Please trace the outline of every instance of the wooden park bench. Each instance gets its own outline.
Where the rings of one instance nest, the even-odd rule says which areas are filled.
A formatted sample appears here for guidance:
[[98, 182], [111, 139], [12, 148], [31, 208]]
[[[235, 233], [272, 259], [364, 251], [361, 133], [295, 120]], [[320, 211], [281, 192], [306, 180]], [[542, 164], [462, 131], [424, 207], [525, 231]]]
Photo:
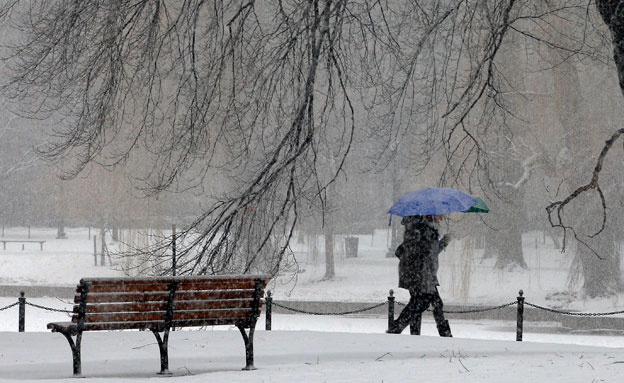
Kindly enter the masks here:
[[103, 278], [81, 279], [76, 291], [72, 318], [71, 322], [57, 322], [47, 324], [48, 329], [63, 334], [67, 339], [72, 350], [74, 375], [81, 375], [81, 341], [83, 332], [88, 331], [133, 329], [147, 329], [152, 331], [159, 345], [161, 368], [159, 374], [168, 374], [168, 337], [171, 328], [199, 326], [234, 325], [240, 330], [245, 344], [246, 356], [245, 370], [255, 369], [253, 362], [253, 337], [256, 322], [260, 314], [265, 288], [271, 277], [267, 275], [235, 275], [229, 276], [150, 277], [142, 278]]
[[[23, 243], [21, 244], [28, 243], [39, 243], [40, 245], [40, 249], [42, 252], [43, 248], [43, 244], [47, 241], [43, 240], [0, 240], [3, 244], [3, 250], [6, 250], [6, 244], [9, 243]], [[23, 244], [22, 246], [22, 250], [24, 250]]]

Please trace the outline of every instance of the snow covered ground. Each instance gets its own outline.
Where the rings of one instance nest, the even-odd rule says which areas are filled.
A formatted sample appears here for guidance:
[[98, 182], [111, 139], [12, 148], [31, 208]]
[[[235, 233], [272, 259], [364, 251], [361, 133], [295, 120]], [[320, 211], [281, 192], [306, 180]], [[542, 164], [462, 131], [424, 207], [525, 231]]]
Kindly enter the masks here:
[[[606, 348], [565, 344], [483, 340], [472, 339], [362, 333], [303, 331], [256, 331], [254, 347], [256, 371], [240, 371], [244, 364], [244, 347], [239, 331], [175, 331], [170, 338], [170, 369], [174, 375], [166, 380], [185, 382], [267, 382], [276, 383], [307, 382], [516, 382], [621, 382], [624, 377], [624, 351], [620, 348]], [[159, 368], [158, 350], [151, 333], [134, 331], [87, 333], [83, 338], [83, 382], [141, 382], [163, 378], [155, 374]], [[43, 381], [52, 382], [71, 381], [71, 357], [69, 348], [62, 335], [47, 333], [12, 333], [0, 333], [0, 380], [5, 381], [26, 382]]]
[[[453, 339], [437, 338], [434, 323], [425, 317], [422, 337], [384, 334], [387, 322], [384, 317], [346, 317], [273, 314], [273, 332], [264, 331], [263, 316], [257, 326], [255, 349], [257, 371], [239, 371], [244, 363], [244, 346], [238, 330], [227, 327], [216, 327], [207, 331], [176, 331], [170, 341], [170, 366], [174, 374], [171, 381], [252, 382], [424, 382], [619, 382], [624, 380], [624, 337], [612, 335], [588, 335], [560, 333], [550, 324], [526, 323], [524, 342], [515, 342], [514, 322], [452, 320]], [[565, 290], [569, 255], [560, 253], [536, 233], [525, 237], [525, 255], [530, 269], [525, 271], [493, 272], [488, 260], [481, 262], [479, 250], [467, 251], [458, 242], [442, 255], [440, 275], [442, 296], [447, 303], [478, 305], [500, 304], [514, 300], [520, 287], [526, 292], [527, 300], [551, 306], [564, 303], [546, 300], [547, 293]], [[323, 282], [322, 240], [293, 244], [298, 260], [297, 284], [285, 277], [270, 285], [277, 299], [384, 302], [390, 289], [394, 289], [399, 300], [407, 300], [407, 295], [397, 287], [396, 259], [385, 257], [388, 236], [381, 231], [373, 236], [360, 236], [358, 258], [346, 258], [339, 238], [337, 242], [336, 279]], [[93, 242], [86, 229], [67, 229], [69, 239], [57, 241], [55, 229], [31, 229], [31, 238], [47, 240], [41, 252], [38, 244], [7, 244], [7, 250], [0, 250], [0, 285], [38, 285], [73, 286], [83, 277], [123, 275], [118, 259], [112, 268], [93, 265]], [[45, 330], [45, 323], [67, 319], [67, 314], [26, 306], [26, 333], [17, 333], [17, 306], [0, 312], [0, 381], [66, 381], [71, 378], [71, 353], [64, 337]], [[159, 367], [158, 349], [150, 332], [88, 332], [83, 339], [83, 372], [87, 381], [141, 382], [160, 377], [155, 374]], [[600, 301], [576, 300], [564, 306], [584, 311], [612, 311], [624, 308], [624, 298], [616, 297]], [[27, 302], [60, 309], [72, 307], [67, 299], [55, 297], [29, 298]], [[5, 238], [27, 238], [27, 228], [5, 229]], [[0, 307], [16, 302], [16, 297], [2, 297]]]

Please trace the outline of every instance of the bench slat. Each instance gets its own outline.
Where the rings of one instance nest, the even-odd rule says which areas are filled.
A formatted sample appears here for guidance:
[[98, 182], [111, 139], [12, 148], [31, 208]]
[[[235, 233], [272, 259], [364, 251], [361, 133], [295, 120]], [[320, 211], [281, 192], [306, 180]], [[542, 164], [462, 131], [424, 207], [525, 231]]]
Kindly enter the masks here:
[[[249, 318], [251, 315], [251, 309], [239, 308], [241, 309], [205, 310], [174, 311], [173, 316], [173, 320], [219, 319], [236, 319]], [[120, 322], [129, 321], [127, 322], [159, 321], [164, 320], [165, 312], [146, 312], [124, 313], [102, 313], [104, 314], [90, 313], [85, 316], [85, 323]], [[260, 316], [260, 311], [258, 311], [256, 316]], [[74, 316], [72, 322], [77, 318]]]
[[[167, 302], [148, 302], [144, 303], [136, 302], [131, 303], [117, 303], [87, 304], [87, 313], [103, 313], [132, 312], [155, 311], [165, 311], [167, 306]], [[207, 310], [216, 309], [239, 308], [251, 308], [254, 300], [248, 297], [247, 299], [215, 300], [198, 300], [178, 301], [174, 303], [174, 310]], [[73, 306], [73, 313], [77, 314], [79, 310], [79, 306]]]
[[[156, 302], [160, 301], [167, 302], [169, 292], [149, 292], [143, 293], [137, 292], [135, 293], [105, 293], [89, 294], [87, 297], [87, 304], [92, 303], [110, 303], [133, 302]], [[176, 302], [182, 301], [195, 300], [230, 299], [249, 298], [253, 293], [253, 289], [247, 290], [225, 290], [203, 291], [181, 292], [176, 292], [175, 297]], [[74, 296], [74, 303], [77, 304], [80, 302], [80, 295]]]
[[258, 275], [220, 275], [208, 276], [204, 275], [184, 276], [144, 277], [119, 277], [97, 278], [82, 278], [79, 284], [90, 283], [94, 285], [101, 284], [116, 284], [120, 283], [131, 284], [141, 284], [155, 282], [169, 283], [173, 281], [233, 281], [237, 282], [240, 281], [255, 280], [259, 279], [263, 280], [267, 280], [271, 279], [271, 276], [267, 274], [262, 274]]
[[79, 286], [89, 283], [92, 287], [98, 286], [115, 285], [143, 285], [147, 284], [160, 285], [168, 285], [173, 282], [177, 282], [181, 284], [188, 283], [195, 284], [216, 283], [214, 284], [225, 283], [255, 283], [256, 280], [262, 280], [267, 281], [271, 278], [264, 278], [260, 276], [242, 276], [229, 278], [225, 277], [219, 277], [193, 276], [185, 277], [163, 277], [157, 278], [153, 277], [137, 278], [104, 278], [82, 279]]
[[[137, 283], [129, 284], [122, 283], [116, 284], [102, 284], [89, 287], [89, 294], [94, 293], [107, 293], [116, 292], [120, 293], [131, 292], [149, 292], [168, 291], [169, 287], [169, 283], [162, 283], [145, 283], [141, 284]], [[186, 291], [190, 290], [194, 291], [215, 290], [249, 290], [255, 287], [255, 280], [248, 280], [239, 282], [219, 281], [212, 281], [203, 283], [189, 282], [180, 282], [177, 287], [177, 291]], [[79, 288], [78, 293], [83, 289]]]
[[[115, 322], [97, 323], [84, 323], [84, 331], [122, 330], [127, 329], [157, 329], [161, 331], [165, 326], [165, 322], [161, 320], [157, 321]], [[212, 326], [223, 325], [239, 325], [248, 329], [251, 325], [251, 321], [247, 318], [212, 318], [210, 319], [200, 319], [178, 320], [172, 321], [172, 326], [177, 327]], [[66, 331], [75, 333], [77, 329], [77, 324], [70, 322], [57, 322], [53, 323], [48, 323], [47, 328], [57, 332], [61, 332]]]

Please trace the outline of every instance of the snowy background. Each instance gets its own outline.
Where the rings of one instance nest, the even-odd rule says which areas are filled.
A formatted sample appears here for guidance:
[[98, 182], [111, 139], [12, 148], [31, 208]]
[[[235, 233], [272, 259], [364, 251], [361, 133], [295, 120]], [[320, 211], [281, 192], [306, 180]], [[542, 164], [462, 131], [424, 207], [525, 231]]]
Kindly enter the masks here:
[[[624, 309], [624, 295], [618, 294], [602, 299], [584, 297], [579, 292], [574, 299], [568, 294], [566, 299], [557, 299], [558, 294], [569, 291], [568, 276], [573, 256], [572, 252], [563, 253], [554, 247], [549, 237], [544, 238], [542, 232], [530, 232], [523, 236], [523, 250], [528, 269], [494, 270], [494, 259], [482, 259], [483, 249], [465, 248], [463, 240], [454, 240], [440, 256], [440, 293], [446, 304], [492, 306], [514, 301], [522, 289], [527, 300], [537, 304], [580, 311], [615, 311]], [[335, 245], [336, 278], [325, 281], [324, 245], [322, 236], [304, 238], [303, 244], [296, 240], [291, 244], [296, 262], [280, 277], [272, 281], [268, 288], [278, 300], [354, 302], [380, 302], [386, 300], [390, 289], [394, 290], [397, 300], [406, 301], [410, 298], [406, 290], [398, 289], [397, 258], [385, 256], [391, 239], [387, 230], [377, 230], [374, 235], [354, 235], [360, 240], [357, 258], [345, 257], [344, 236], [336, 236]], [[38, 243], [27, 243], [21, 251], [22, 243], [7, 243], [7, 250], [0, 250], [0, 285], [29, 286], [57, 286], [74, 287], [80, 278], [120, 276], [136, 273], [134, 259], [106, 258], [106, 267], [95, 266], [93, 251], [93, 236], [98, 231], [84, 228], [66, 229], [68, 239], [56, 239], [56, 229], [30, 228], [31, 239], [45, 240], [42, 252]], [[5, 228], [5, 239], [28, 239], [28, 227]], [[113, 252], [125, 245], [111, 240], [109, 235], [106, 246]], [[101, 247], [98, 236], [97, 250]], [[100, 257], [98, 253], [97, 260], [99, 266]]]
[[[413, 381], [414, 377], [426, 382], [552, 382], [617, 382], [624, 378], [624, 338], [619, 331], [573, 332], [562, 328], [558, 323], [525, 322], [524, 342], [515, 342], [515, 321], [451, 319], [454, 339], [438, 338], [431, 317], [424, 317], [422, 337], [385, 335], [387, 320], [384, 315], [323, 316], [274, 314], [271, 332], [265, 331], [264, 315], [257, 325], [255, 348], [257, 372], [241, 372], [245, 350], [238, 329], [223, 326], [200, 330], [175, 331], [170, 342], [170, 364], [174, 381], [253, 382], [291, 382], [295, 380], [314, 382], [388, 382]], [[477, 249], [468, 258], [460, 240], [442, 254], [440, 272], [441, 294], [448, 305], [496, 305], [515, 300], [519, 288], [524, 289], [527, 300], [535, 303], [584, 311], [614, 311], [624, 307], [618, 297], [601, 300], [580, 299], [569, 302], [546, 299], [550, 294], [565, 290], [569, 260], [536, 232], [524, 237], [528, 270], [493, 271], [490, 259], [482, 261]], [[279, 301], [339, 301], [375, 303], [386, 301], [389, 289], [395, 289], [398, 301], [407, 301], [407, 293], [397, 288], [396, 259], [385, 257], [389, 237], [381, 231], [372, 236], [359, 236], [359, 250], [357, 258], [347, 258], [340, 248], [341, 238], [337, 240], [336, 279], [323, 281], [322, 240], [292, 244], [297, 260], [296, 284], [292, 272], [274, 281], [269, 287]], [[7, 243], [7, 250], [0, 250], [0, 286], [55, 286], [74, 287], [81, 277], [122, 276], [131, 261], [111, 257], [114, 265], [94, 266], [93, 241], [87, 229], [67, 229], [68, 239], [56, 240], [56, 229], [31, 229], [31, 239], [45, 240], [42, 252], [37, 243]], [[64, 337], [45, 330], [47, 322], [67, 320], [67, 314], [26, 306], [26, 333], [17, 333], [17, 306], [0, 312], [0, 381], [63, 381], [71, 378], [71, 353]], [[96, 380], [135, 382], [158, 378], [158, 349], [151, 333], [127, 331], [104, 333], [86, 333], [83, 339], [83, 373], [88, 381]], [[59, 309], [70, 309], [69, 297], [27, 297], [28, 302]], [[27, 239], [28, 228], [6, 228], [4, 239]], [[0, 297], [0, 307], [16, 302], [16, 296]], [[110, 241], [107, 246], [114, 251], [120, 244]]]

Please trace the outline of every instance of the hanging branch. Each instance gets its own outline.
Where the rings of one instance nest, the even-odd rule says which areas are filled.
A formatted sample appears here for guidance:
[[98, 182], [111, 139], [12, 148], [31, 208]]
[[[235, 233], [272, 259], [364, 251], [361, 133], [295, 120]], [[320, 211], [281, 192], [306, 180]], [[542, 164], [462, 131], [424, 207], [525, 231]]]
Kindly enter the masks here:
[[[599, 183], [599, 177], [602, 170], [604, 161], [609, 151], [615, 142], [624, 132], [624, 128], [615, 132], [605, 143], [594, 168], [590, 182], [584, 185], [579, 187], [564, 199], [550, 203], [546, 208], [551, 226], [560, 228], [564, 230], [563, 249], [565, 251], [566, 238], [565, 233], [569, 230], [573, 232], [575, 238], [587, 246], [585, 242], [580, 239], [572, 227], [564, 224], [563, 217], [564, 207], [582, 194], [594, 190], [597, 192], [600, 198], [602, 209], [602, 219], [600, 228], [593, 234], [588, 236], [592, 238], [600, 234], [605, 228], [607, 216], [607, 207], [605, 197]], [[553, 221], [553, 213], [556, 214]], [[597, 255], [595, 251], [591, 250]]]
[[[608, 153], [615, 142], [624, 132], [624, 128], [616, 131], [605, 143], [597, 160], [589, 183], [579, 187], [564, 199], [550, 203], [546, 208], [551, 226], [560, 228], [564, 231], [563, 250], [565, 250], [566, 238], [566, 232], [571, 231], [576, 239], [590, 249], [595, 255], [599, 256], [584, 240], [580, 239], [573, 227], [565, 224], [563, 216], [565, 206], [583, 194], [595, 190], [600, 198], [602, 211], [602, 219], [600, 227], [596, 232], [587, 237], [593, 238], [600, 234], [605, 228], [607, 217], [607, 208], [606, 199], [599, 183], [599, 177], [602, 171], [604, 161]], [[624, 95], [624, 0], [596, 0], [596, 6], [603, 20], [611, 32], [614, 55], [614, 61], [616, 65], [619, 81], [620, 89]]]

